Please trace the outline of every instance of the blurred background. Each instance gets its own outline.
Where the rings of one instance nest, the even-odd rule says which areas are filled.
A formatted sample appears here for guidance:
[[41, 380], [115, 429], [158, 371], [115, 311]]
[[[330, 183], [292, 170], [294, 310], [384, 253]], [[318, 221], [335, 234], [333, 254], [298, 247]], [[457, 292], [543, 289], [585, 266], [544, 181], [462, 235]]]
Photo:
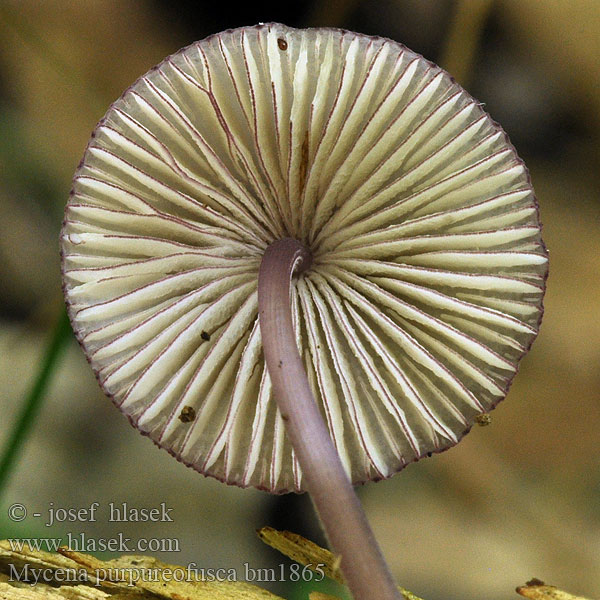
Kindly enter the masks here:
[[[58, 235], [71, 180], [91, 132], [111, 102], [142, 73], [179, 48], [225, 28], [277, 20], [296, 27], [334, 26], [395, 39], [448, 69], [505, 129], [529, 168], [538, 197], [551, 264], [542, 332], [524, 362], [506, 401], [493, 412], [491, 426], [475, 428], [456, 448], [410, 467], [391, 479], [358, 490], [394, 574], [402, 585], [427, 600], [514, 599], [514, 587], [534, 577], [588, 597], [600, 597], [600, 276], [600, 151], [600, 2], [593, 0], [357, 0], [227, 3], [187, 0], [0, 0], [0, 449], [6, 443], [41, 364], [49, 338], [62, 311]], [[236, 569], [241, 580], [246, 568], [265, 568], [285, 562], [257, 539], [254, 530], [264, 525], [286, 528], [320, 539], [306, 496], [273, 497], [261, 492], [228, 487], [185, 468], [138, 434], [103, 395], [77, 344], [71, 338], [0, 498], [0, 538], [81, 535], [93, 539], [117, 537], [177, 539], [178, 551], [153, 552], [169, 563]], [[172, 510], [173, 523], [109, 523], [108, 503], [139, 508], [165, 505]], [[93, 501], [101, 503], [96, 522], [67, 522], [45, 527], [49, 508], [89, 507]], [[306, 598], [306, 592], [277, 581], [264, 586], [289, 598]], [[21, 522], [10, 522], [6, 512], [12, 503], [22, 503], [30, 514]]]

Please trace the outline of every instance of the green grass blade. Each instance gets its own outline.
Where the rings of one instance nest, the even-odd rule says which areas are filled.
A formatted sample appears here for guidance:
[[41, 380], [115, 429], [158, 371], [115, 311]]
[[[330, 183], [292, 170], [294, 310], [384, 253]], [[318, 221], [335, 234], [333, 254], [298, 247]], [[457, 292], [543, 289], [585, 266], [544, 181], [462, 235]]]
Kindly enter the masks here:
[[40, 408], [51, 381], [52, 376], [56, 370], [62, 355], [71, 337], [71, 328], [66, 311], [63, 307], [46, 350], [40, 363], [37, 375], [23, 403], [21, 412], [7, 440], [0, 458], [0, 495], [4, 490], [5, 486], [15, 465], [17, 457], [34, 425]]

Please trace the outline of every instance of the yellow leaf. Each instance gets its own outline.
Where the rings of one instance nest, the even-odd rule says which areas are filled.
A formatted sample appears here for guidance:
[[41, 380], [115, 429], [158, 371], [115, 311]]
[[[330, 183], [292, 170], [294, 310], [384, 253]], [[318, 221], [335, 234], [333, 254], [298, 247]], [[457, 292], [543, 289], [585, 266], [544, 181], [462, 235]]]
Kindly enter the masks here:
[[[293, 560], [313, 570], [319, 569], [329, 577], [340, 583], [344, 583], [343, 577], [339, 569], [339, 557], [327, 550], [299, 535], [288, 531], [279, 531], [269, 527], [263, 527], [257, 532], [261, 540]], [[406, 600], [422, 600], [417, 596], [399, 586], [397, 587]], [[323, 599], [327, 598], [326, 594]]]
[[309, 594], [309, 600], [341, 600], [336, 596], [335, 596], [319, 592], [312, 592], [310, 593]]
[[334, 554], [328, 550], [322, 548], [316, 544], [297, 534], [287, 531], [279, 531], [269, 527], [263, 527], [257, 532], [261, 540], [286, 556], [297, 562], [314, 570], [320, 567], [322, 571], [330, 578], [340, 583], [343, 583], [343, 578], [337, 566], [338, 562]]
[[[37, 551], [25, 545], [21, 551], [12, 550], [8, 542], [0, 540], [0, 598], [8, 600], [149, 600], [156, 597], [173, 600], [283, 600], [282, 598], [251, 584], [235, 581], [226, 581], [204, 578], [203, 571], [164, 563], [150, 556], [125, 556], [105, 562], [89, 555], [62, 548], [55, 554]], [[35, 580], [37, 574], [38, 582], [34, 587], [22, 581], [26, 578]]]
[[561, 590], [553, 586], [544, 584], [541, 580], [533, 579], [525, 584], [524, 586], [521, 586], [516, 589], [517, 593], [531, 600], [588, 600], [580, 596], [577, 596]]

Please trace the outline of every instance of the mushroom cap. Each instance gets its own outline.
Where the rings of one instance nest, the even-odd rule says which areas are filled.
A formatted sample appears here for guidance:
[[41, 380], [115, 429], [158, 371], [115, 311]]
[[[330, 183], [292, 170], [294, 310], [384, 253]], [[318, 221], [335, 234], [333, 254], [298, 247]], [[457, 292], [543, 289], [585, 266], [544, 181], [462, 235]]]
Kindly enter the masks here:
[[191, 468], [229, 483], [277, 492], [303, 491], [302, 475], [275, 403], [263, 357], [257, 309], [258, 270], [264, 250], [277, 239], [294, 236], [312, 251], [313, 266], [294, 281], [291, 301], [298, 345], [316, 398], [346, 470], [354, 483], [386, 478], [412, 461], [455, 445], [480, 414], [490, 411], [506, 394], [518, 364], [539, 331], [547, 265], [536, 201], [527, 170], [502, 130], [447, 73], [395, 41], [331, 29], [296, 30], [276, 23], [227, 31], [186, 47], [144, 75], [114, 103], [96, 128], [75, 176], [61, 235], [65, 295], [73, 328], [103, 389], [137, 429]]

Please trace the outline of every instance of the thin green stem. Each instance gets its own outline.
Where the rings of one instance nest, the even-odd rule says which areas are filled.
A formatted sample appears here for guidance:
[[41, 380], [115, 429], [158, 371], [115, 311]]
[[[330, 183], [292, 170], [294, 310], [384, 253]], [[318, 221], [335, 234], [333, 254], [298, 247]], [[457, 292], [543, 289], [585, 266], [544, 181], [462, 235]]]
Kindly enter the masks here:
[[71, 330], [69, 320], [65, 309], [63, 307], [39, 367], [37, 375], [23, 403], [21, 412], [7, 440], [0, 458], [0, 495], [4, 490], [5, 486], [15, 465], [17, 457], [35, 423], [36, 418], [60, 358], [71, 337]]

